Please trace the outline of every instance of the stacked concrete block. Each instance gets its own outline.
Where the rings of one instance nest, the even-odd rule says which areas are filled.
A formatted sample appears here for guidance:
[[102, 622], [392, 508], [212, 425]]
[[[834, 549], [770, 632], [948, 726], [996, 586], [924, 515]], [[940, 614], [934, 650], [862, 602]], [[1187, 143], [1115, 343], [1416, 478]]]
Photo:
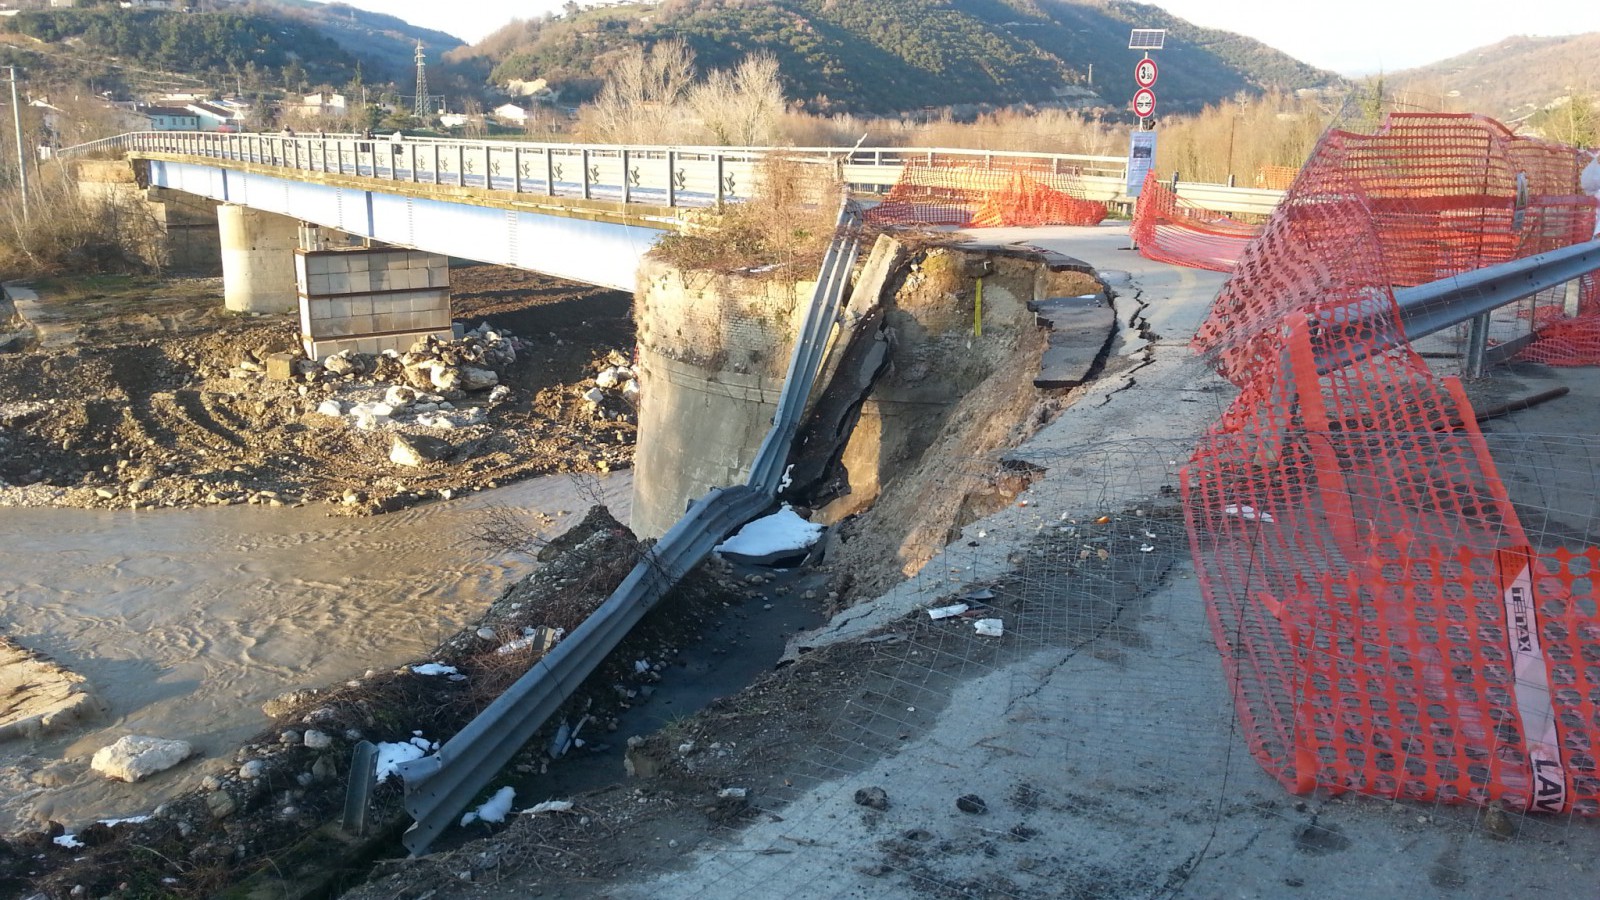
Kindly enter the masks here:
[[452, 333], [448, 264], [444, 256], [418, 251], [386, 248], [316, 251], [301, 251], [296, 254], [296, 270], [299, 287], [302, 340], [308, 356], [320, 360], [344, 350], [375, 354], [391, 349], [403, 352], [418, 340], [430, 335], [447, 340]]

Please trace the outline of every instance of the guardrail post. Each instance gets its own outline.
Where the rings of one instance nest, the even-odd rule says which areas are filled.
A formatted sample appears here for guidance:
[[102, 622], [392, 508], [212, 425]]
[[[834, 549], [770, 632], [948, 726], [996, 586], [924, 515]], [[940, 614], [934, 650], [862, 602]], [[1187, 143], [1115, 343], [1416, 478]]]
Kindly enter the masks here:
[[466, 183], [465, 178], [465, 150], [464, 145], [459, 144], [456, 146], [457, 154], [457, 187], [464, 187]]
[[1487, 348], [1489, 325], [1489, 314], [1485, 313], [1470, 319], [1466, 346], [1463, 362], [1463, 376], [1470, 378], [1478, 378], [1482, 376]]
[[440, 146], [436, 143], [432, 145], [432, 180], [433, 184], [437, 185], [441, 183], [440, 170]]
[[513, 147], [513, 164], [514, 172], [513, 180], [514, 193], [522, 193], [521, 154], [522, 147]]
[[1171, 180], [1171, 187], [1175, 192], [1177, 188], [1180, 180], [1178, 171], [1174, 171]]
[[411, 183], [417, 183], [419, 180], [418, 167], [418, 149], [416, 143], [412, 142], [408, 144], [408, 169]]
[[590, 152], [588, 148], [584, 148], [581, 152], [581, 162], [583, 171], [582, 192], [583, 199], [592, 199], [592, 188], [590, 176]]
[[555, 196], [555, 182], [553, 152], [553, 148], [547, 145], [544, 149], [544, 153], [546, 165], [546, 194], [549, 196]]
[[676, 207], [677, 186], [676, 181], [676, 151], [668, 150], [666, 154], [667, 172], [667, 207]]
[[716, 154], [715, 163], [716, 191], [716, 205], [720, 209], [724, 206], [725, 200], [725, 183], [724, 179], [725, 157], [721, 152]]
[[621, 153], [622, 175], [622, 199], [625, 204], [631, 201], [631, 188], [629, 172], [629, 166], [630, 154], [628, 148], [622, 148]]
[[484, 152], [484, 168], [485, 190], [493, 190], [493, 146], [485, 143]]

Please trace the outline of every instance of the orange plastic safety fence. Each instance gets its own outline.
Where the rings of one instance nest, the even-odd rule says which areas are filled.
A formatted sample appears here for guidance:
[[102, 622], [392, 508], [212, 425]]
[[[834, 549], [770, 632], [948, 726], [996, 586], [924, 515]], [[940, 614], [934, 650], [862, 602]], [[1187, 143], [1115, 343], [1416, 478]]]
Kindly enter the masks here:
[[[1544, 225], [1506, 219], [1484, 205], [1483, 176], [1497, 167], [1464, 150], [1472, 141], [1451, 130], [1457, 149], [1426, 158], [1428, 188], [1410, 195], [1398, 171], [1366, 171], [1391, 155], [1393, 135], [1327, 134], [1306, 171], [1243, 258], [1196, 341], [1242, 391], [1200, 443], [1183, 473], [1183, 493], [1196, 569], [1252, 754], [1291, 791], [1323, 789], [1438, 802], [1504, 803], [1517, 810], [1600, 814], [1600, 779], [1593, 750], [1600, 723], [1600, 629], [1593, 579], [1600, 548], [1532, 548], [1457, 379], [1439, 377], [1405, 344], [1391, 287], [1399, 222], [1412, 240], [1430, 240], [1449, 265], [1464, 265], [1539, 243], [1528, 231]], [[1560, 186], [1560, 154], [1525, 146], [1524, 180]], [[1504, 153], [1506, 136], [1479, 126], [1483, 152]], [[1428, 129], [1397, 123], [1406, 142]], [[1476, 183], [1450, 167], [1475, 165]], [[1463, 247], [1474, 232], [1477, 257]]]
[[[1494, 120], [1469, 115], [1395, 114], [1372, 136], [1331, 130], [1325, 135], [1261, 237], [1240, 254], [1236, 269], [1196, 338], [1196, 346], [1218, 358], [1225, 376], [1240, 384], [1260, 360], [1251, 348], [1276, 342], [1271, 330], [1312, 294], [1329, 286], [1304, 283], [1299, 266], [1322, 267], [1319, 280], [1339, 282], [1358, 272], [1362, 285], [1411, 286], [1587, 239], [1593, 230], [1593, 202], [1578, 194], [1577, 154], [1570, 148], [1513, 136]], [[1316, 260], [1333, 260], [1336, 252], [1360, 252], [1360, 266], [1331, 269]], [[1355, 231], [1362, 232], [1361, 248], [1334, 249], [1349, 243]], [[1312, 252], [1308, 258], [1288, 245], [1295, 243]], [[1282, 268], [1293, 259], [1286, 282]]]
[[904, 165], [902, 175], [883, 202], [867, 212], [869, 222], [896, 225], [926, 224], [980, 227], [1099, 224], [1107, 214], [1103, 203], [1083, 199], [1082, 183], [1075, 173], [1061, 173], [1042, 166], [998, 161], [984, 166], [934, 163], [913, 159]]
[[1247, 245], [1260, 231], [1261, 226], [1237, 221], [1217, 212], [1196, 207], [1181, 200], [1173, 188], [1157, 179], [1153, 172], [1148, 174], [1140, 193], [1130, 234], [1141, 255], [1153, 260], [1189, 267], [1227, 272], [1232, 270]]

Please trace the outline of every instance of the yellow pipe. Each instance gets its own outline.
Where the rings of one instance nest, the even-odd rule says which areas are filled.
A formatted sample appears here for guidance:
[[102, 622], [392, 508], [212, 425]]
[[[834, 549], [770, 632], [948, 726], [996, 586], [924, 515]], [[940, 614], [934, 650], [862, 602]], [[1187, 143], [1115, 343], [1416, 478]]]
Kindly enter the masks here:
[[980, 275], [976, 280], [974, 315], [974, 326], [973, 333], [975, 337], [981, 337], [982, 331], [981, 319], [982, 315], [982, 293], [983, 279]]

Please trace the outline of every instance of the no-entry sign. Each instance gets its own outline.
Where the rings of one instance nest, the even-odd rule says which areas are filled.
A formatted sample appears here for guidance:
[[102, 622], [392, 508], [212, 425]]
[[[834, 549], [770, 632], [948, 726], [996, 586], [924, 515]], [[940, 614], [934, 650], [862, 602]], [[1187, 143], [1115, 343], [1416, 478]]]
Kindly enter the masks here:
[[1158, 67], [1154, 60], [1147, 58], [1137, 61], [1134, 74], [1137, 85], [1141, 88], [1150, 88], [1156, 83], [1158, 75]]
[[1156, 96], [1153, 91], [1148, 88], [1142, 88], [1135, 93], [1133, 100], [1133, 110], [1139, 118], [1146, 118], [1152, 116], [1156, 106]]

